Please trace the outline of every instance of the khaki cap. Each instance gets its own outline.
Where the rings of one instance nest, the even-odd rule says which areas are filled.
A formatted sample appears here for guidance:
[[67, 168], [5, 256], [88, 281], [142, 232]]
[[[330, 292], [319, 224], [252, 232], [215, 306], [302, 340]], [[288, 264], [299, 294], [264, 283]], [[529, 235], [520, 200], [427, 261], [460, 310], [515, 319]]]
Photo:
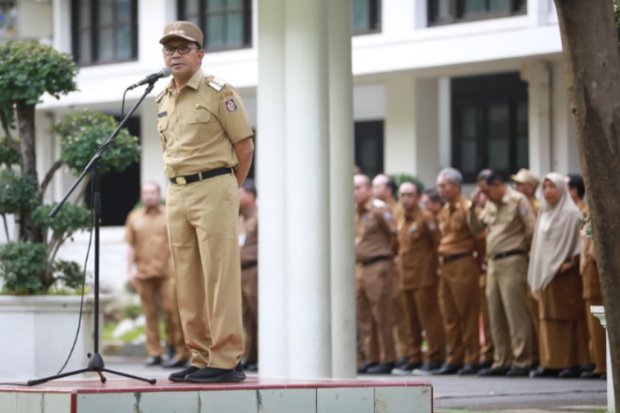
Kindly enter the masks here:
[[510, 179], [515, 182], [520, 183], [527, 183], [532, 185], [537, 188], [540, 183], [540, 179], [534, 174], [526, 168], [521, 168], [516, 175], [511, 175]]
[[200, 28], [193, 23], [185, 21], [175, 21], [165, 26], [164, 31], [164, 36], [158, 41], [162, 44], [173, 38], [179, 38], [198, 43], [202, 48], [204, 36]]

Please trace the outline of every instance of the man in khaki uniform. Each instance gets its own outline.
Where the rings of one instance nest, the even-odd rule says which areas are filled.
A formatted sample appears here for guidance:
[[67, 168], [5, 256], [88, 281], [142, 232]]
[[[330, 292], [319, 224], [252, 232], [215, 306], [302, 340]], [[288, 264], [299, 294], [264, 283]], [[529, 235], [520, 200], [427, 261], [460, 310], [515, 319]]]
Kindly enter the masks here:
[[447, 362], [433, 374], [440, 375], [457, 374], [466, 375], [477, 374], [480, 348], [479, 341], [479, 314], [480, 310], [479, 287], [479, 277], [480, 269], [474, 255], [476, 241], [467, 224], [467, 213], [471, 203], [461, 194], [462, 175], [457, 169], [446, 168], [438, 174], [438, 190], [447, 202], [439, 216], [439, 226], [442, 236], [438, 250], [439, 255], [441, 276], [439, 291], [439, 297], [446, 329], [446, 337], [449, 347]]
[[472, 196], [472, 202], [477, 203], [482, 192], [488, 199], [485, 208], [480, 217], [471, 209], [468, 214], [468, 222], [473, 234], [479, 234], [488, 228], [487, 245], [488, 268], [486, 292], [488, 302], [494, 346], [494, 362], [491, 368], [480, 370], [479, 376], [493, 376], [506, 375], [510, 377], [528, 377], [531, 364], [531, 323], [526, 304], [527, 256], [534, 230], [535, 221], [530, 204], [526, 197], [503, 183], [501, 176], [491, 170], [483, 170], [478, 177], [478, 188]]
[[258, 214], [256, 200], [256, 188], [252, 179], [247, 179], [239, 190], [240, 210], [242, 221], [242, 229], [239, 236], [239, 242], [241, 250], [241, 269], [242, 301], [243, 321], [246, 333], [246, 339], [243, 369], [250, 371], [257, 371], [258, 367]]
[[[393, 374], [406, 375], [415, 370], [415, 374], [428, 374], [440, 368], [445, 358], [445, 338], [438, 300], [438, 289], [439, 279], [437, 275], [438, 263], [436, 255], [440, 234], [433, 214], [418, 207], [420, 197], [417, 186], [409, 181], [400, 186], [400, 201], [404, 212], [397, 222], [399, 254], [398, 266], [399, 272], [399, 287], [412, 336], [413, 351], [408, 363], [392, 371]], [[426, 362], [422, 364], [422, 331], [424, 331], [427, 344]]]
[[423, 205], [424, 209], [432, 213], [437, 219], [444, 205], [444, 202], [441, 196], [437, 190], [437, 188], [433, 187], [425, 190], [422, 195], [421, 201]]
[[161, 308], [165, 319], [166, 332], [168, 343], [175, 349], [175, 356], [162, 365], [167, 368], [173, 368], [182, 367], [189, 360], [190, 355], [183, 338], [174, 283], [174, 279], [171, 275], [171, 256], [165, 214], [165, 207], [160, 205], [161, 195], [159, 186], [151, 181], [142, 185], [141, 190], [141, 197], [144, 207], [135, 210], [130, 213], [125, 223], [126, 231], [124, 241], [128, 243], [127, 263], [129, 284], [136, 289], [140, 297], [143, 311], [146, 320], [147, 352], [149, 356], [145, 364], [149, 366], [161, 364], [163, 351], [160, 342], [159, 326], [156, 295], [159, 295]]
[[354, 175], [354, 181], [356, 209], [355, 217], [356, 275], [356, 299], [358, 320], [362, 333], [366, 363], [358, 369], [358, 373], [383, 374], [390, 373], [395, 366], [396, 357], [392, 333], [393, 320], [392, 305], [393, 304], [395, 241], [396, 226], [391, 213], [386, 204], [379, 200], [372, 200], [372, 189], [369, 178], [364, 175]]
[[[540, 178], [527, 169], [521, 168], [516, 175], [511, 175], [511, 179], [515, 184], [515, 189], [525, 195], [530, 203], [535, 218], [537, 218], [541, 205], [540, 200], [536, 197], [535, 193], [540, 183]], [[526, 293], [526, 301], [530, 318], [532, 325], [532, 369], [538, 367], [540, 361], [539, 348], [540, 325], [539, 316], [538, 301], [533, 297], [528, 283]]]
[[203, 34], [194, 23], [179, 21], [168, 24], [160, 41], [163, 46], [165, 64], [171, 68], [173, 80], [156, 98], [158, 105], [158, 130], [164, 153], [165, 175], [170, 181], [167, 192], [167, 216], [170, 240], [177, 277], [177, 288], [181, 318], [186, 342], [192, 354], [191, 367], [169, 376], [170, 381], [213, 382], [237, 382], [246, 379], [239, 360], [244, 352], [241, 295], [241, 271], [238, 235], [239, 187], [245, 179], [250, 167], [253, 153], [252, 132], [239, 92], [220, 78], [205, 74], [201, 71]]
[[[399, 359], [396, 363], [397, 367], [402, 367], [408, 364], [413, 354], [413, 344], [409, 325], [403, 305], [400, 290], [398, 286], [398, 281], [394, 282], [393, 303], [393, 307], [395, 331], [397, 336], [397, 350]], [[403, 214], [403, 210], [401, 205], [394, 197], [397, 190], [394, 179], [384, 174], [379, 174], [372, 180], [373, 192], [374, 197], [384, 202], [390, 210], [395, 222], [397, 222]], [[398, 277], [398, 271], [394, 271], [395, 276]]]

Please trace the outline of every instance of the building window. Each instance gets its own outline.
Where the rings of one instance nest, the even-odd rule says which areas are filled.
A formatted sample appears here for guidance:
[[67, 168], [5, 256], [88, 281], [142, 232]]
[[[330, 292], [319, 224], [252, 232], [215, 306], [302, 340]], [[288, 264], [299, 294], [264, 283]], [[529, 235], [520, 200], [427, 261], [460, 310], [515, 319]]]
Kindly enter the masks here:
[[0, 0], [0, 37], [11, 37], [15, 35], [15, 23], [17, 16], [17, 9], [15, 6], [15, 1]]
[[482, 169], [492, 168], [506, 178], [520, 168], [528, 168], [529, 162], [528, 149], [528, 103], [527, 84], [521, 81], [518, 74], [506, 74], [452, 79], [452, 141], [453, 147], [452, 164], [463, 173], [465, 182], [475, 182], [477, 175]]
[[79, 65], [86, 65], [104, 63], [110, 63], [136, 60], [138, 54], [137, 37], [137, 0], [72, 0], [73, 57]]
[[429, 25], [437, 25], [463, 22], [504, 17], [516, 15], [525, 14], [527, 2], [526, 0], [428, 0], [428, 17]]
[[368, 175], [371, 179], [378, 174], [384, 171], [384, 121], [364, 121], [355, 123], [355, 163], [360, 169], [362, 173]]
[[376, 33], [381, 31], [381, 12], [382, 4], [381, 0], [352, 0], [353, 26], [353, 35]]
[[252, 21], [251, 0], [178, 0], [178, 13], [179, 19], [192, 22], [199, 26], [204, 34], [204, 50], [209, 51], [217, 51], [252, 47]]

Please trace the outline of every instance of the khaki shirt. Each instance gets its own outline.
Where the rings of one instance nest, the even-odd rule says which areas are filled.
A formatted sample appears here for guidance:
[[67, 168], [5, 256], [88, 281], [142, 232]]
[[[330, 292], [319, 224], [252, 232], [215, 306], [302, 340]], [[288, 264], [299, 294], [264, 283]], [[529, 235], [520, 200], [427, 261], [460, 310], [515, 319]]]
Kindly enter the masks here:
[[440, 233], [433, 214], [428, 211], [417, 209], [403, 214], [398, 221], [397, 228], [399, 251], [399, 262], [398, 260], [400, 288], [405, 289], [414, 289], [435, 286], [438, 282], [437, 270], [438, 264], [437, 253], [440, 237]]
[[487, 254], [490, 258], [494, 255], [510, 251], [520, 250], [526, 253], [530, 247], [536, 221], [529, 201], [526, 196], [506, 186], [506, 192], [499, 203], [488, 201], [479, 217], [473, 209], [468, 212], [468, 221], [471, 231], [475, 234], [479, 234], [488, 228], [487, 239]]
[[240, 234], [240, 245], [241, 267], [247, 267], [257, 263], [258, 259], [258, 214], [256, 208], [249, 216], [244, 218]]
[[448, 256], [473, 252], [475, 248], [476, 241], [467, 224], [467, 212], [470, 207], [470, 202], [461, 194], [459, 199], [454, 204], [446, 203], [439, 215], [439, 228], [442, 236], [438, 250], [440, 256]]
[[[580, 263], [580, 272], [584, 273], [583, 272], [586, 266], [591, 262], [596, 262], [596, 255], [594, 243], [592, 239], [587, 239], [587, 226], [581, 229], [581, 240]], [[585, 209], [580, 212], [584, 213], [590, 212], [587, 205], [585, 205]]]
[[124, 241], [130, 244], [135, 250], [135, 260], [137, 268], [137, 278], [144, 279], [153, 277], [170, 276], [170, 269], [171, 253], [168, 238], [165, 209], [164, 205], [147, 211], [146, 207], [132, 211], [127, 218], [125, 226], [126, 230]]
[[533, 211], [535, 219], [537, 217], [540, 210], [541, 205], [541, 201], [536, 198], [537, 197], [531, 197], [533, 198], [528, 198], [529, 201]]
[[165, 168], [164, 173], [169, 178], [194, 174], [223, 167], [235, 168], [239, 164], [232, 145], [253, 135], [240, 95], [236, 89], [210, 75], [205, 75], [200, 68], [176, 96], [173, 80], [157, 98], [158, 106], [158, 129], [164, 155]]
[[355, 230], [356, 262], [363, 262], [374, 258], [394, 256], [394, 247], [396, 227], [392, 214], [386, 204], [379, 200], [375, 200], [368, 203], [361, 208], [356, 210], [355, 219]]
[[391, 212], [395, 222], [398, 222], [401, 217], [403, 216], [404, 212], [402, 205], [396, 200], [392, 197], [386, 203]]

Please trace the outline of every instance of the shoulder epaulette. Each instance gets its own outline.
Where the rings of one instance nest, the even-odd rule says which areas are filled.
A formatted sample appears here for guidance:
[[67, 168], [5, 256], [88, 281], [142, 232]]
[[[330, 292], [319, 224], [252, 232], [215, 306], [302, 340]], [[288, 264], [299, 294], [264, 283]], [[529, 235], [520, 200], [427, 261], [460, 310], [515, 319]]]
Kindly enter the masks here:
[[465, 211], [469, 211], [470, 207], [471, 209], [472, 204], [470, 200], [468, 200], [464, 203], [463, 207]]
[[226, 82], [216, 77], [210, 78], [212, 79], [207, 78], [206, 81], [209, 86], [219, 92], [226, 84]]
[[373, 202], [373, 206], [378, 207], [376, 208], [381, 208], [386, 206], [386, 203], [378, 199], [374, 199]]
[[156, 97], [156, 103], [158, 103], [162, 100], [166, 93], [167, 89], [163, 89]]

